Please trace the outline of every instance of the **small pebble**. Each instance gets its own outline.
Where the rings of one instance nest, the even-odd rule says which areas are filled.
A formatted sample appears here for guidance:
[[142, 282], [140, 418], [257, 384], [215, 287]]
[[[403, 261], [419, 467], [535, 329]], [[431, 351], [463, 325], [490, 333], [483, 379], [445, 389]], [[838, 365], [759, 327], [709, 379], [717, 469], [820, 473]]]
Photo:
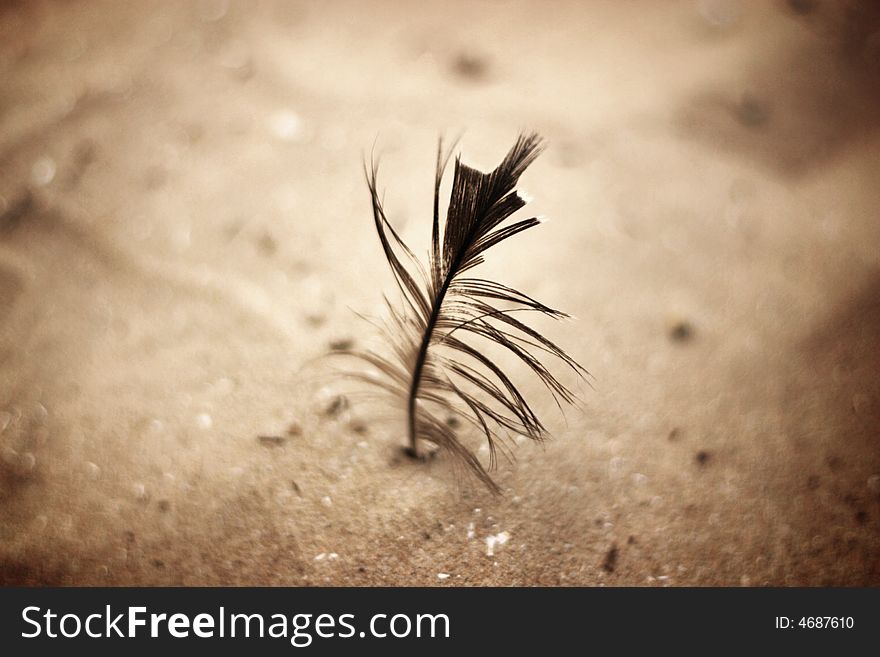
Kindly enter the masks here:
[[269, 126], [270, 130], [275, 137], [281, 141], [290, 142], [297, 140], [302, 136], [302, 122], [298, 114], [290, 110], [282, 110], [273, 114], [269, 119]]
[[197, 423], [200, 428], [206, 430], [213, 428], [213, 421], [211, 415], [206, 413], [202, 413], [197, 416]]
[[140, 483], [135, 483], [132, 488], [133, 493], [137, 499], [143, 500], [147, 498], [147, 492], [144, 484]]
[[322, 552], [315, 556], [314, 559], [316, 561], [322, 561], [326, 558], [327, 554]]
[[332, 500], [330, 496], [324, 496], [321, 501], [322, 504], [326, 507], [331, 507], [332, 505]]
[[53, 159], [49, 157], [40, 157], [33, 165], [31, 171], [31, 182], [36, 186], [42, 187], [51, 183], [55, 177], [57, 169], [56, 165]]
[[19, 465], [21, 469], [25, 472], [29, 472], [33, 470], [36, 463], [36, 459], [34, 454], [30, 452], [26, 452], [21, 455], [19, 461]]
[[440, 580], [445, 580], [449, 578], [451, 576], [447, 573], [438, 573], [436, 577]]
[[695, 458], [696, 463], [701, 466], [707, 465], [711, 458], [711, 454], [707, 451], [701, 450], [696, 453]]
[[45, 423], [47, 421], [49, 413], [45, 406], [38, 402], [33, 405], [33, 420], [41, 424]]
[[101, 471], [99, 466], [93, 462], [87, 461], [85, 464], [85, 468], [86, 474], [90, 480], [94, 481], [100, 477]]
[[504, 545], [509, 540], [510, 536], [508, 532], [504, 531], [494, 535], [486, 536], [486, 552], [487, 556], [494, 556], [494, 550], [496, 546]]

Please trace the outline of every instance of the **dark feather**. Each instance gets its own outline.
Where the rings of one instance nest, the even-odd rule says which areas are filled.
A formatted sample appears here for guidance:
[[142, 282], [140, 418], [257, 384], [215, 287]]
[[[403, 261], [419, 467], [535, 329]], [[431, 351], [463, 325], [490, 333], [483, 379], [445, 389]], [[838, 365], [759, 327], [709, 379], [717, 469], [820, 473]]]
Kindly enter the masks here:
[[451, 197], [442, 231], [439, 209], [440, 186], [451, 153], [438, 146], [434, 194], [431, 249], [427, 271], [387, 220], [377, 188], [378, 165], [374, 162], [366, 172], [376, 230], [405, 305], [402, 311], [388, 301], [389, 315], [385, 327], [394, 353], [388, 357], [371, 352], [350, 352], [380, 372], [380, 378], [358, 377], [406, 400], [409, 452], [417, 456], [421, 440], [446, 449], [495, 493], [499, 489], [475, 455], [463, 445], [444, 418], [454, 416], [476, 428], [486, 438], [490, 451], [489, 471], [494, 467], [501, 438], [510, 431], [541, 442], [546, 436], [545, 427], [509, 376], [487, 355], [485, 349], [468, 343], [467, 336], [500, 346], [523, 362], [541, 381], [559, 405], [575, 402], [575, 396], [545, 365], [540, 357], [553, 356], [581, 378], [588, 373], [558, 346], [513, 315], [532, 311], [558, 320], [567, 316], [502, 283], [463, 275], [482, 263], [486, 250], [541, 223], [537, 217], [504, 224], [509, 217], [527, 203], [515, 190], [519, 178], [543, 148], [537, 134], [520, 135], [499, 166], [486, 174], [455, 160]]

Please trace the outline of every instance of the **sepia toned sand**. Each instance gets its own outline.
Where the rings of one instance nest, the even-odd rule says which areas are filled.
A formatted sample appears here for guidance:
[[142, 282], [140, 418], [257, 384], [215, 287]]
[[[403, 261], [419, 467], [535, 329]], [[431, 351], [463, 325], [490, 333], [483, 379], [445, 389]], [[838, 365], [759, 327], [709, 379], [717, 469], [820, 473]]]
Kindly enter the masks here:
[[[5, 585], [878, 585], [880, 574], [880, 24], [871, 3], [706, 1], [699, 2], [261, 3], [20, 2], [3, 4], [0, 15], [0, 580]], [[496, 165], [521, 129], [539, 130], [549, 145], [521, 182], [549, 223], [492, 252], [483, 271], [577, 317], [567, 324], [539, 325], [594, 374], [593, 387], [579, 385], [584, 407], [560, 414], [529, 377], [518, 377], [554, 434], [545, 445], [519, 444], [494, 475], [505, 494], [495, 498], [440, 457], [424, 465], [400, 458], [405, 426], [398, 408], [361, 404], [356, 387], [326, 376], [324, 355], [335, 346], [371, 344], [375, 331], [357, 314], [378, 315], [393, 286], [373, 228], [362, 163], [375, 146], [389, 216], [420, 254], [427, 251], [436, 138], [458, 136], [464, 160], [483, 169]]]

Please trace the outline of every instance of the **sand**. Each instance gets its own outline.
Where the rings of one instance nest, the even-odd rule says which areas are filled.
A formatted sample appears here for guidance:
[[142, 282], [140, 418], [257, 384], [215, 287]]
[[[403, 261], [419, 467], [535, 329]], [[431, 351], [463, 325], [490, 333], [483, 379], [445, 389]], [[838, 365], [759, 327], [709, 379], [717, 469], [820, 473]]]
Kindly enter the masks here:
[[[674, 3], [282, 3], [12, 2], [0, 16], [0, 583], [45, 585], [880, 585], [880, 184], [878, 17], [858, 3], [732, 3], [715, 1]], [[399, 457], [406, 430], [397, 406], [365, 406], [351, 385], [325, 376], [323, 354], [340, 344], [370, 345], [375, 333], [356, 313], [378, 314], [393, 285], [374, 233], [362, 162], [376, 144], [389, 216], [421, 254], [428, 248], [435, 140], [461, 133], [463, 159], [482, 168], [496, 165], [521, 128], [544, 134], [549, 148], [522, 179], [535, 212], [552, 220], [492, 253], [484, 271], [576, 316], [570, 323], [541, 326], [594, 374], [593, 387], [579, 386], [583, 406], [560, 415], [529, 378], [520, 378], [554, 435], [545, 445], [514, 444], [515, 461], [498, 464], [499, 498], [457, 472], [443, 455], [423, 465]]]

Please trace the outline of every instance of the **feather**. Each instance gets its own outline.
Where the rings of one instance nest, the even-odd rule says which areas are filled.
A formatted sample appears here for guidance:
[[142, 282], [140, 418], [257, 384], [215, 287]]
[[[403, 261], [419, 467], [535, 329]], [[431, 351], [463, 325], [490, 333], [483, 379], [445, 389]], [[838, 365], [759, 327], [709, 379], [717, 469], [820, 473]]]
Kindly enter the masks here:
[[[576, 402], [574, 394], [548, 369], [541, 357], [552, 357], [582, 378], [589, 374], [557, 345], [519, 319], [524, 313], [536, 313], [558, 320], [568, 316], [507, 285], [467, 274], [484, 261], [484, 253], [498, 244], [542, 223], [535, 217], [507, 223], [508, 218], [527, 204], [515, 188], [521, 175], [542, 151], [542, 141], [537, 134], [522, 134], [495, 170], [485, 174], [455, 159], [451, 195], [443, 226], [440, 219], [440, 186], [452, 152], [438, 145], [434, 190], [431, 246], [426, 269], [400, 237], [386, 216], [377, 186], [378, 165], [374, 160], [365, 172], [377, 235], [403, 300], [400, 309], [386, 299], [390, 315], [383, 326], [394, 352], [389, 357], [370, 351], [349, 351], [376, 370], [380, 376], [359, 378], [406, 400], [408, 453], [415, 458], [423, 441], [448, 451], [493, 492], [499, 492], [489, 473], [494, 467], [502, 438], [512, 432], [540, 442], [548, 435], [545, 427], [508, 374], [488, 355], [486, 347], [472, 342], [482, 340], [502, 348], [520, 360], [541, 381], [559, 405]], [[451, 416], [474, 427], [487, 440], [490, 456], [489, 469], [462, 443], [447, 420]]]

